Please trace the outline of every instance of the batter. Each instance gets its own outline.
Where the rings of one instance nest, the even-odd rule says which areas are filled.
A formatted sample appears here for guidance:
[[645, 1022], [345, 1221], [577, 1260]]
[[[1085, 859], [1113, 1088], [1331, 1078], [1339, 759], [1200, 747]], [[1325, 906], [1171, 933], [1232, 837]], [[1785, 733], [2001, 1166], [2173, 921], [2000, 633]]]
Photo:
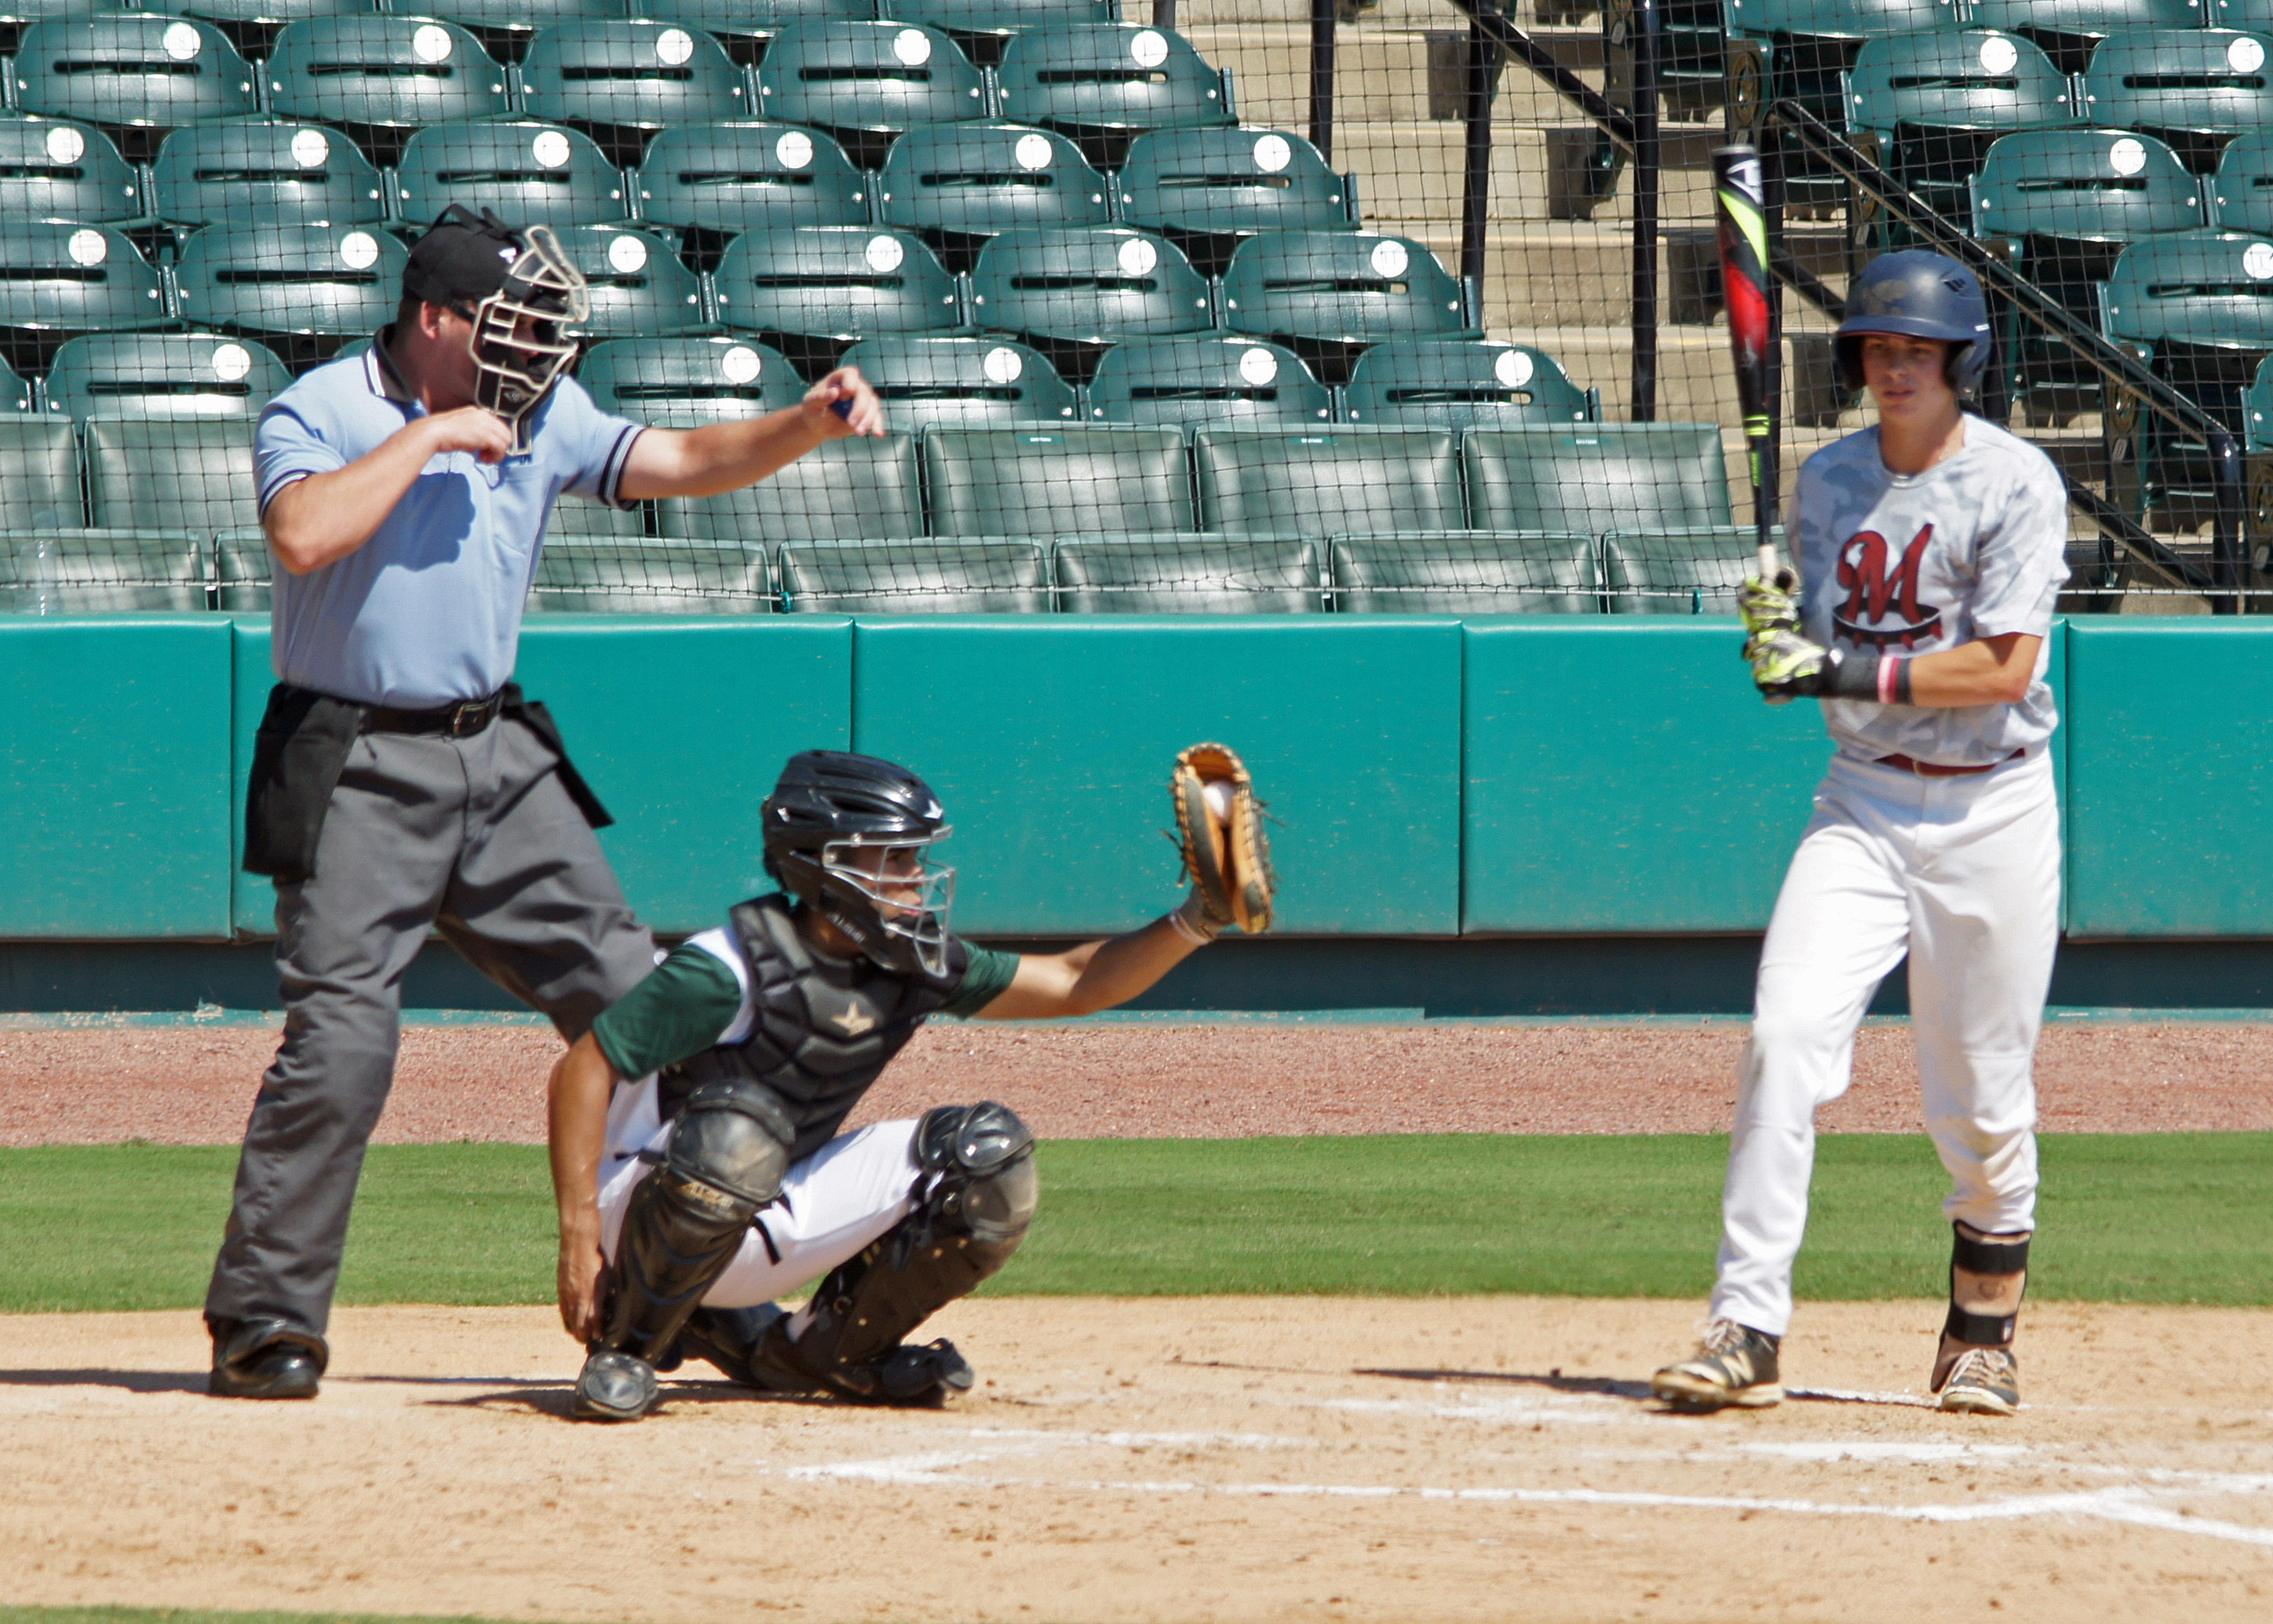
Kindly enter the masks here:
[[1698, 1352], [1655, 1372], [1653, 1392], [1677, 1408], [1765, 1407], [1782, 1397], [1778, 1345], [1791, 1320], [1791, 1272], [1805, 1227], [1816, 1109], [1849, 1086], [1855, 1033], [1879, 983], [1906, 954], [1925, 1124], [1951, 1179], [1951, 1303], [1930, 1380], [1944, 1410], [2012, 1415], [2020, 1402], [2014, 1342], [2038, 1186], [2032, 1063], [2058, 936], [2060, 834], [2049, 741], [2059, 719], [2044, 673], [2055, 596], [2066, 575], [2066, 486], [2042, 452], [1962, 408], [1990, 361], [1990, 324], [1978, 282], [1956, 261], [1921, 251], [1877, 259], [1857, 281], [1835, 341], [1843, 373], [1869, 390], [1880, 422], [1820, 450], [1801, 470], [1792, 523], [1801, 606], [1789, 598], [1792, 576], [1748, 583], [1741, 598], [1755, 683], [1771, 702], [1817, 696], [1837, 748], [1777, 900], [1759, 965], [1754, 1023], [1739, 1078], [1715, 1288]]
[[[734, 906], [725, 925], [683, 944], [570, 1049], [551, 1079], [550, 1143], [560, 1221], [559, 1303], [565, 1327], [590, 1348], [573, 1402], [579, 1419], [635, 1421], [657, 1403], [657, 1376], [691, 1353], [759, 1389], [896, 1405], [934, 1406], [972, 1385], [971, 1369], [948, 1341], [904, 1345], [905, 1334], [1001, 1267], [1020, 1243], [1037, 1207], [1032, 1134], [1005, 1105], [947, 1106], [838, 1137], [837, 1130], [866, 1089], [932, 1014], [1044, 1019], [1093, 1012], [1137, 996], [1231, 921], [1202, 883], [1171, 914], [1138, 931], [1047, 955], [1016, 955], [966, 944], [946, 929], [953, 873], [926, 856], [949, 833], [940, 802], [919, 777], [893, 763], [845, 752], [809, 751], [792, 757], [762, 809], [765, 867], [784, 889]], [[818, 1281], [810, 1301], [792, 1316], [772, 1299]]]

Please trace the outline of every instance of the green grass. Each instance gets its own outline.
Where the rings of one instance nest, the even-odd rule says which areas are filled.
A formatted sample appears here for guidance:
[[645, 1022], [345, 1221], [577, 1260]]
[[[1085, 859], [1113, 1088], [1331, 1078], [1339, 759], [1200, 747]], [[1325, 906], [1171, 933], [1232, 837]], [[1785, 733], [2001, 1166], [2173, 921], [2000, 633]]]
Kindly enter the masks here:
[[[1219, 1140], [1056, 1140], [1041, 1147], [1044, 1214], [1015, 1265], [986, 1289], [994, 1295], [1494, 1292], [1699, 1297], [1709, 1286], [1725, 1139], [1715, 1137], [1406, 1136]], [[2046, 1182], [2031, 1296], [2070, 1300], [2256, 1305], [2273, 1302], [2273, 1133], [2051, 1136], [2042, 1141]], [[11, 1238], [0, 1310], [19, 1312], [195, 1307], [228, 1205], [233, 1148], [126, 1146], [0, 1150], [0, 1231]], [[370, 1154], [341, 1289], [343, 1303], [507, 1304], [549, 1301], [553, 1268], [551, 1210], [542, 1149], [526, 1146], [377, 1147]], [[1938, 1208], [1945, 1177], [1920, 1135], [1824, 1138], [1798, 1291], [1817, 1300], [1939, 1295], [1948, 1246]]]

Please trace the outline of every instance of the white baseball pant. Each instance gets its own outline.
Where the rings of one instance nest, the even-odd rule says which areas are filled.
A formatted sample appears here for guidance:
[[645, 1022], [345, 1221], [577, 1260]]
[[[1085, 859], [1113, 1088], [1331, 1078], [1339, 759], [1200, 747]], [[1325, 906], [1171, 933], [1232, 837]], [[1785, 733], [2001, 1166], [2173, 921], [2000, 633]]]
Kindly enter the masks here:
[[1855, 1034], [1877, 986], [1908, 951], [1911, 1015], [1926, 1126], [1954, 1184], [1944, 1212], [1986, 1235], [2031, 1230], [2037, 1177], [2032, 1063], [2058, 936], [2061, 829], [2050, 756], [2042, 750], [1984, 774], [1940, 778], [1838, 756], [1815, 795], [1815, 813], [1788, 871], [1762, 950], [1752, 1035], [1743, 1062], [1723, 1203], [1724, 1233], [1709, 1314], [1778, 1335], [1789, 1327], [1792, 1268], [1804, 1230], [1814, 1145], [1813, 1112], [1849, 1086]]
[[[766, 1303], [812, 1283], [885, 1234], [913, 1208], [911, 1194], [918, 1172], [912, 1152], [916, 1118], [875, 1124], [837, 1137], [787, 1169], [780, 1200], [762, 1210], [727, 1270], [702, 1297], [707, 1306], [736, 1309]], [[614, 1260], [631, 1194], [654, 1165], [637, 1157], [641, 1149], [660, 1150], [669, 1132], [656, 1118], [655, 1081], [650, 1079], [619, 1090], [611, 1111], [609, 1150], [601, 1175], [599, 1196], [604, 1253]]]

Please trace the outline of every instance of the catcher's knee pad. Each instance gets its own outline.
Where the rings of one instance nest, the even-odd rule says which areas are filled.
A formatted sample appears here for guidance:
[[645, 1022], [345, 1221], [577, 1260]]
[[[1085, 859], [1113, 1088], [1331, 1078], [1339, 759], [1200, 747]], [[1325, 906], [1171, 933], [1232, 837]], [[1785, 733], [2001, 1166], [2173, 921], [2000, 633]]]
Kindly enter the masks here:
[[2003, 1315], [1973, 1312], [1957, 1305], [1956, 1273], [1960, 1269], [1982, 1276], [2014, 1276], [2026, 1274], [2030, 1238], [1981, 1238], [1967, 1234], [1962, 1227], [1953, 1223], [1953, 1247], [1950, 1268], [1951, 1302], [1943, 1334], [1954, 1341], [1973, 1346], [2007, 1347], [2014, 1341], [2018, 1312]]
[[968, 1293], [1005, 1264], [1022, 1241], [1037, 1208], [1039, 1190], [1031, 1132], [1009, 1108], [992, 1101], [971, 1106], [935, 1108], [919, 1121], [911, 1150], [919, 1165], [917, 1210], [822, 1281], [813, 1297], [808, 1321], [791, 1341], [795, 1362], [804, 1372], [832, 1387], [858, 1387], [904, 1336], [943, 1305]]
[[708, 1084], [693, 1094], [670, 1134], [660, 1167], [633, 1192], [618, 1248], [606, 1327], [594, 1346], [632, 1352], [660, 1368], [670, 1368], [673, 1342], [701, 1297], [730, 1265], [756, 1212], [780, 1193], [794, 1131], [790, 1117], [771, 1092], [744, 1081]]

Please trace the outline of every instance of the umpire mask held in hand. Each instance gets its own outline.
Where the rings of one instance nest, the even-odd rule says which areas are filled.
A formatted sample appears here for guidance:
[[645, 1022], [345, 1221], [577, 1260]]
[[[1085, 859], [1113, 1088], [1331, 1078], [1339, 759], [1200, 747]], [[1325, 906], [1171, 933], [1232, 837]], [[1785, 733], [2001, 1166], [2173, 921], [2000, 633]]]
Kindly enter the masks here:
[[589, 319], [590, 305], [587, 282], [548, 227], [530, 226], [521, 233], [521, 251], [508, 270], [503, 286], [475, 305], [469, 346], [477, 368], [476, 401], [512, 427], [514, 455], [529, 451], [529, 419], [575, 356], [579, 344], [568, 329]]

